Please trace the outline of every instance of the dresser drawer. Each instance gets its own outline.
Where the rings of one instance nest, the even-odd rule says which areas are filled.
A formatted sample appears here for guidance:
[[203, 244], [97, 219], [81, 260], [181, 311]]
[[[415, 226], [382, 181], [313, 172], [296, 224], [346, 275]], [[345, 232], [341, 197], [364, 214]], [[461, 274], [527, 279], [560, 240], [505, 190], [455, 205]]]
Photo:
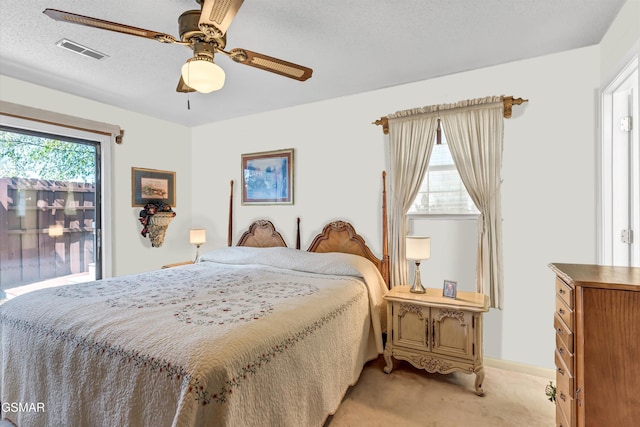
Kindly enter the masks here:
[[562, 297], [558, 294], [556, 297], [556, 314], [561, 318], [570, 330], [574, 331], [574, 326], [573, 317], [574, 319], [573, 311], [566, 303]]
[[570, 353], [574, 352], [573, 332], [569, 329], [562, 319], [556, 314], [554, 316], [554, 325], [557, 335], [564, 344], [567, 349]]
[[568, 350], [568, 348], [556, 332], [556, 351], [560, 356], [564, 362], [569, 372], [574, 376], [574, 357], [573, 353]]
[[571, 391], [566, 389], [564, 384], [558, 382], [556, 392], [556, 404], [559, 408], [563, 415], [565, 420], [569, 423], [569, 426], [573, 426], [575, 418], [575, 406]]
[[556, 427], [574, 427], [574, 424], [568, 421], [560, 406], [557, 403], [556, 408]]
[[564, 390], [568, 390], [570, 396], [573, 396], [574, 390], [574, 379], [571, 373], [565, 364], [560, 354], [556, 350], [555, 355], [556, 375], [557, 387]]
[[556, 293], [567, 305], [570, 309], [574, 310], [573, 288], [565, 283], [562, 279], [556, 277]]

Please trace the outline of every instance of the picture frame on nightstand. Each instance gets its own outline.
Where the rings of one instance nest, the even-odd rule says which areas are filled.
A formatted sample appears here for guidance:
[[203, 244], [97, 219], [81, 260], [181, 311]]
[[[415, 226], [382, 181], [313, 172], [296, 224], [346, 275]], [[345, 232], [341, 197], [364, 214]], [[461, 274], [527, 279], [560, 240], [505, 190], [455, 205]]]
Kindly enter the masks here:
[[457, 282], [448, 280], [444, 280], [443, 291], [443, 297], [451, 298], [455, 299], [457, 295]]

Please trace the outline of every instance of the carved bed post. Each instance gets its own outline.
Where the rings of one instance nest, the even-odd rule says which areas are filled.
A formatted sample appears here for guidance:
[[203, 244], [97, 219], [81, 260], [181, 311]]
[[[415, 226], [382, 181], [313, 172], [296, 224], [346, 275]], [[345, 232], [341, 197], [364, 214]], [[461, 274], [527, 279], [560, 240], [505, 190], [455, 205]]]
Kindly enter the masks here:
[[296, 240], [296, 249], [300, 250], [301, 249], [300, 232], [300, 217], [298, 217], [297, 220]]
[[382, 205], [383, 239], [382, 246], [383, 246], [382, 269], [382, 273], [383, 277], [387, 284], [387, 287], [390, 287], [390, 265], [388, 250], [388, 234], [387, 211], [386, 179], [386, 171], [382, 172], [383, 189], [382, 196], [383, 196]]
[[230, 183], [230, 192], [229, 209], [228, 230], [228, 247], [232, 246], [232, 232], [233, 226], [232, 228], [233, 218], [233, 180], [231, 180]]

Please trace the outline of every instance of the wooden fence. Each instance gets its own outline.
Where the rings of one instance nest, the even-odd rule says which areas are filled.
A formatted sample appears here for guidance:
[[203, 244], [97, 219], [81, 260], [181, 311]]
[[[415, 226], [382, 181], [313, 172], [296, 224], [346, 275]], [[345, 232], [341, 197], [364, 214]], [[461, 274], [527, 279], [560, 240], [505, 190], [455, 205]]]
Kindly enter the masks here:
[[94, 248], [95, 184], [16, 178], [0, 178], [0, 291], [17, 286], [46, 280], [57, 277], [89, 271], [89, 264], [94, 263]]

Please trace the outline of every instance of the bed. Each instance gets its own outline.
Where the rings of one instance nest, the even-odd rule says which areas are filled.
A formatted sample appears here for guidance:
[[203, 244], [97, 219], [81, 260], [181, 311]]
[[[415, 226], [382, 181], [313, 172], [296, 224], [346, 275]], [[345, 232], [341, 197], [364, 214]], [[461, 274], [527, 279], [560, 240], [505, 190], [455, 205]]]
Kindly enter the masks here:
[[0, 398], [4, 417], [19, 426], [276, 426], [322, 426], [328, 416], [336, 411], [348, 387], [356, 382], [365, 363], [383, 353], [382, 328], [386, 323], [383, 296], [387, 289], [388, 259], [377, 259], [351, 224], [343, 221], [329, 222], [313, 240], [307, 251], [290, 248], [270, 221], [261, 220], [253, 223], [235, 245], [204, 253], [195, 264], [93, 282], [40, 290], [11, 300], [0, 306]]

